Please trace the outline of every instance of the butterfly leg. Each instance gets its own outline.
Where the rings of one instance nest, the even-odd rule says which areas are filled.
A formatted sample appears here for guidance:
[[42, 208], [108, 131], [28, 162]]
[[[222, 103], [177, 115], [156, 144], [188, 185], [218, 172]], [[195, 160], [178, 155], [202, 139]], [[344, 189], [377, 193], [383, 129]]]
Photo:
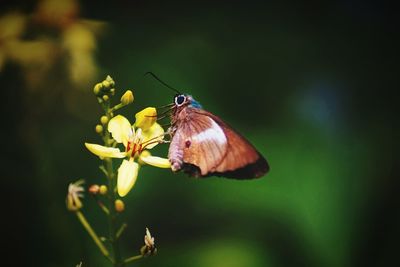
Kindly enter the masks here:
[[145, 149], [146, 146], [157, 143], [159, 144], [166, 143], [171, 143], [169, 142], [171, 141], [167, 140], [162, 139], [167, 135], [171, 135], [167, 132], [164, 133], [160, 135], [150, 139], [145, 142], [143, 142], [143, 148], [141, 149]]

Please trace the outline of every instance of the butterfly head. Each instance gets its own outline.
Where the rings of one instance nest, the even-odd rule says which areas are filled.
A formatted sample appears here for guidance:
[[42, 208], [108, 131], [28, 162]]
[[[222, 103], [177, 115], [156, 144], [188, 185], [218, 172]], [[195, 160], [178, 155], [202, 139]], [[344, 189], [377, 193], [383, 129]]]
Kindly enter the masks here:
[[202, 107], [199, 102], [196, 101], [191, 95], [183, 94], [176, 94], [174, 98], [174, 102], [175, 108], [182, 108], [186, 106], [190, 106], [196, 108], [202, 108]]

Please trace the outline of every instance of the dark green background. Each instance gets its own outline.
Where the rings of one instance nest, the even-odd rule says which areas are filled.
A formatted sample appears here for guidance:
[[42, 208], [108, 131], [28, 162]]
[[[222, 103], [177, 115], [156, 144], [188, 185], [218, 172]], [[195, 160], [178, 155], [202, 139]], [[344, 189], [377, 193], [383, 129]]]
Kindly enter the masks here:
[[[286, 1], [229, 3], [213, 2], [111, 1], [102, 3], [82, 2], [81, 17], [109, 22], [107, 32], [99, 39], [96, 56], [100, 70], [99, 81], [109, 74], [116, 80], [119, 97], [125, 89], [133, 88], [136, 103], [121, 112], [133, 120], [134, 113], [147, 106], [160, 106], [171, 102], [174, 94], [153, 79], [142, 77], [146, 71], [153, 71], [168, 83], [194, 96], [206, 109], [222, 118], [250, 140], [269, 161], [272, 171], [260, 180], [240, 181], [217, 178], [198, 180], [165, 170], [147, 167], [141, 170], [136, 186], [125, 199], [127, 210], [125, 218], [129, 225], [122, 244], [124, 256], [135, 254], [142, 244], [145, 227], [150, 227], [159, 251], [157, 256], [136, 262], [136, 266], [191, 266], [195, 267], [252, 266], [392, 266], [398, 263], [399, 217], [398, 185], [396, 171], [399, 167], [395, 145], [398, 135], [395, 91], [398, 87], [398, 43], [394, 37], [398, 34], [392, 11], [381, 1], [338, 1], [331, 3]], [[28, 91], [19, 67], [10, 63], [0, 73], [2, 92], [2, 178], [4, 195], [2, 220], [8, 223], [2, 240], [10, 252], [2, 261], [28, 266], [73, 266], [83, 260], [83, 266], [108, 266], [74, 215], [65, 210], [65, 197], [68, 183], [80, 178], [86, 179], [87, 184], [104, 182], [98, 169], [99, 160], [84, 149], [83, 142], [101, 142], [93, 130], [101, 113], [90, 88], [80, 90], [65, 82], [65, 70], [57, 67], [46, 79], [47, 88], [39, 92]], [[86, 196], [84, 212], [100, 233], [106, 221], [91, 198]], [[4, 4], [4, 12], [15, 7], [28, 12], [34, 7], [34, 1]], [[166, 156], [167, 145], [155, 149], [154, 154]]]

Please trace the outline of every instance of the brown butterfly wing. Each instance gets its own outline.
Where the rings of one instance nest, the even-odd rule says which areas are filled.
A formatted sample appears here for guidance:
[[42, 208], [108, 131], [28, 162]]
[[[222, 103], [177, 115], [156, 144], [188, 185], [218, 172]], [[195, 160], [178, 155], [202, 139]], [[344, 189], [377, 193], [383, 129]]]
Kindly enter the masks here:
[[188, 107], [179, 114], [179, 124], [170, 145], [170, 160], [172, 153], [182, 157], [181, 169], [193, 176], [198, 176], [205, 177], [214, 175], [240, 179], [246, 179], [259, 177], [265, 174], [268, 170], [268, 165], [266, 161], [256, 150], [252, 145], [220, 119], [216, 116], [206, 111], [196, 108]]
[[210, 171], [214, 172], [227, 153], [228, 143], [222, 128], [214, 121], [210, 117], [194, 113], [192, 108], [188, 107], [180, 113], [177, 127], [171, 142], [169, 156], [170, 160], [178, 162], [183, 170], [193, 176], [206, 176]]
[[225, 176], [224, 177], [240, 179], [248, 179], [261, 177], [267, 173], [269, 169], [269, 165], [263, 156], [255, 149], [253, 145], [218, 117], [204, 110], [198, 110], [197, 112], [210, 117], [223, 129], [228, 141], [228, 147], [227, 152], [224, 158], [213, 173], [209, 175]]

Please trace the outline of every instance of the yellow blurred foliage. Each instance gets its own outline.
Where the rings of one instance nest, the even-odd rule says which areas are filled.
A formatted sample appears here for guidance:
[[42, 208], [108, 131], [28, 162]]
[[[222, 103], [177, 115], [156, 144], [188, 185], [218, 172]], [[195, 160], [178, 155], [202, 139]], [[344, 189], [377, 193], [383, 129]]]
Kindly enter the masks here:
[[[33, 14], [24, 14], [15, 12], [6, 14], [0, 18], [0, 71], [3, 70], [8, 62], [15, 64], [21, 67], [25, 78], [27, 87], [31, 89], [37, 89], [45, 81], [46, 77], [56, 64], [65, 66], [66, 75], [67, 79], [78, 88], [84, 88], [91, 84], [96, 78], [98, 71], [94, 55], [97, 41], [96, 36], [103, 31], [105, 23], [97, 21], [79, 19], [79, 5], [77, 1], [73, 0], [61, 0], [57, 1], [49, 0], [41, 0], [38, 4]], [[34, 35], [28, 39], [24, 37], [27, 33], [31, 34], [31, 27], [35, 27]], [[53, 34], [49, 34], [48, 29], [51, 29]]]

